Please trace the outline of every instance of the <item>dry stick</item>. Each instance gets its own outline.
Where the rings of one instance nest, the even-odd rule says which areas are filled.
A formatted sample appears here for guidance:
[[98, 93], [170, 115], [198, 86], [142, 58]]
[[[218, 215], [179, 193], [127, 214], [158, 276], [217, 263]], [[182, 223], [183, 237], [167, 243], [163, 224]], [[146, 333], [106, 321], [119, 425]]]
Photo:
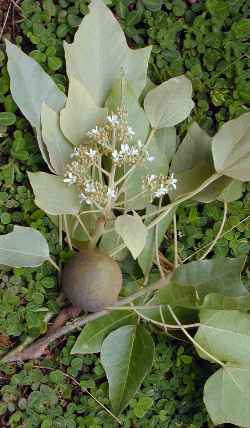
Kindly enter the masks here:
[[200, 260], [204, 260], [207, 256], [212, 250], [216, 244], [217, 242], [220, 238], [224, 228], [226, 221], [228, 209], [228, 205], [225, 201], [224, 203], [224, 212], [222, 221], [220, 227], [216, 236], [209, 247], [204, 254], [200, 258]]
[[0, 35], [0, 39], [1, 41], [4, 31], [9, 15], [12, 4], [10, 3], [5, 17], [1, 31]]
[[6, 354], [1, 360], [2, 363], [12, 362], [17, 361], [21, 361], [38, 358], [42, 356], [49, 344], [53, 342], [57, 339], [82, 327], [87, 323], [95, 320], [103, 316], [108, 314], [114, 309], [118, 306], [126, 305], [138, 298], [163, 287], [167, 285], [172, 277], [172, 272], [166, 276], [166, 277], [143, 289], [126, 298], [119, 301], [115, 304], [109, 309], [105, 309], [101, 311], [84, 316], [77, 319], [60, 328], [57, 330], [47, 334], [43, 337], [27, 348], [20, 352], [15, 353], [15, 349], [10, 354]]

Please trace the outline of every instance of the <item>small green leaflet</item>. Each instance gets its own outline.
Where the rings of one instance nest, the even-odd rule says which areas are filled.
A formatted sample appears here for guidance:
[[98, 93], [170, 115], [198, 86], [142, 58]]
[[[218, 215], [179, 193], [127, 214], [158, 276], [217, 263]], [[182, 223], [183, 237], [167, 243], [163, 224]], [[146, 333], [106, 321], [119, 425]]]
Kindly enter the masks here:
[[204, 388], [204, 402], [208, 412], [212, 420], [215, 425], [227, 424], [231, 424], [234, 426], [244, 427], [248, 428], [250, 425], [250, 408], [249, 404], [250, 398], [250, 367], [231, 367], [229, 364], [214, 373], [207, 381]]
[[70, 143], [66, 140], [61, 131], [59, 125], [59, 116], [57, 112], [56, 112], [44, 103], [42, 105], [41, 117], [42, 133], [43, 141], [45, 145], [48, 152], [50, 161], [53, 168], [58, 175], [63, 175], [65, 172], [65, 168], [66, 164], [70, 161], [70, 155], [73, 150], [73, 148]]
[[68, 214], [72, 214], [77, 215], [80, 209], [80, 203], [79, 198], [75, 190], [74, 186], [69, 186], [63, 182], [63, 177], [58, 177], [54, 175], [41, 172], [35, 173], [28, 172], [28, 174], [31, 185], [35, 195], [35, 201], [36, 205], [47, 213], [51, 215]]
[[104, 341], [101, 350], [101, 362], [105, 370], [108, 379], [109, 387], [109, 394], [113, 410], [116, 415], [120, 414], [127, 405], [139, 388], [143, 380], [150, 370], [152, 365], [154, 354], [154, 343], [150, 334], [144, 327], [136, 325], [126, 325], [112, 332]]
[[192, 86], [191, 81], [184, 76], [178, 76], [170, 79], [148, 92], [144, 101], [144, 108], [152, 127], [157, 129], [174, 126], [186, 119], [189, 115], [194, 106], [192, 99]]
[[69, 90], [68, 97], [65, 108], [60, 112], [60, 122], [61, 128], [66, 138], [74, 145], [78, 145], [82, 143], [85, 137], [86, 132], [97, 125], [98, 123], [102, 123], [107, 115], [107, 110], [103, 108], [98, 107], [91, 96], [82, 83], [81, 83], [74, 78], [70, 76], [69, 81]]
[[89, 7], [90, 13], [84, 17], [75, 35], [74, 41], [71, 45], [64, 43], [65, 51], [67, 74], [75, 78], [84, 85], [87, 90], [91, 95], [98, 106], [102, 107], [115, 80], [120, 77], [121, 69], [124, 73], [124, 77], [131, 81], [134, 92], [139, 96], [146, 83], [147, 69], [151, 47], [135, 50], [130, 49], [127, 45], [126, 39], [120, 25], [113, 15], [109, 8], [105, 6], [102, 0], [93, 0]]
[[213, 292], [217, 292], [229, 296], [243, 296], [249, 294], [241, 281], [241, 272], [245, 263], [245, 258], [238, 258], [234, 259], [218, 257], [211, 260], [194, 261], [184, 265], [180, 265], [174, 273], [172, 281], [180, 285], [185, 286], [190, 285], [196, 288], [198, 294], [201, 299]]
[[147, 232], [147, 228], [143, 223], [140, 217], [136, 212], [134, 215], [125, 214], [118, 217], [115, 222], [115, 231], [119, 234], [130, 251], [134, 259], [136, 259], [142, 251], [146, 243]]
[[6, 41], [6, 49], [8, 57], [8, 70], [10, 77], [10, 82], [11, 92], [14, 100], [26, 118], [34, 128], [40, 128], [40, 119], [42, 104], [44, 102], [54, 110], [57, 112], [64, 106], [66, 99], [65, 95], [59, 90], [52, 79], [42, 68], [36, 61], [27, 55], [19, 48], [7, 40]]
[[138, 317], [133, 311], [119, 311], [117, 310], [103, 317], [88, 323], [83, 329], [81, 333], [78, 337], [71, 351], [71, 354], [89, 354], [96, 353], [100, 352], [102, 343], [106, 336], [116, 329], [128, 324], [131, 325], [136, 325]]
[[242, 181], [250, 181], [250, 114], [249, 112], [241, 115], [239, 118], [229, 121], [222, 126], [213, 139], [212, 146], [213, 157], [216, 171], [220, 173]]
[[40, 266], [44, 262], [49, 259], [49, 248], [46, 240], [40, 232], [30, 227], [15, 226], [12, 232], [8, 234], [0, 236], [0, 264], [12, 267], [33, 267]]

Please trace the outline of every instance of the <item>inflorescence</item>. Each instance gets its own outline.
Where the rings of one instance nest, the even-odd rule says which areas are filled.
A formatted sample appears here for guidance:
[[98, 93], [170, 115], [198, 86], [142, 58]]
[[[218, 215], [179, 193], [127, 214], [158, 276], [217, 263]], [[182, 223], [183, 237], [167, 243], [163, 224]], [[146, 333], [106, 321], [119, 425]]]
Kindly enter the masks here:
[[[148, 151], [146, 145], [136, 138], [134, 130], [128, 125], [127, 114], [123, 108], [118, 108], [116, 112], [107, 116], [106, 123], [101, 127], [97, 126], [91, 130], [87, 132], [82, 144], [75, 148], [71, 155], [72, 161], [67, 165], [64, 180], [68, 185], [75, 185], [79, 194], [80, 200], [87, 204], [96, 206], [102, 210], [110, 200], [113, 204], [118, 196], [119, 189], [110, 184], [110, 172], [102, 167], [104, 158], [111, 160], [114, 168], [126, 167], [125, 172], [144, 162], [154, 162], [154, 157]], [[157, 176], [152, 174], [145, 177], [142, 182], [142, 189], [150, 192], [152, 201], [155, 198], [160, 198], [168, 193], [171, 188], [175, 189], [177, 181], [173, 174], [169, 177], [165, 176]]]

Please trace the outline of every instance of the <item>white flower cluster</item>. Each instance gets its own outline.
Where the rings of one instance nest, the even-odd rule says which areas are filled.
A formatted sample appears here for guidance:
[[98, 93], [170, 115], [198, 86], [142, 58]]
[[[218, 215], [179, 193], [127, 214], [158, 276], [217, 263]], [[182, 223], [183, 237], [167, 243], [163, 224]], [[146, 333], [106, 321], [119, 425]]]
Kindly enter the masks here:
[[150, 191], [152, 195], [152, 199], [156, 198], [160, 198], [167, 194], [168, 194], [171, 189], [176, 189], [177, 180], [172, 173], [170, 177], [161, 175], [159, 176], [152, 174], [151, 175], [147, 175], [143, 180], [143, 188]]
[[125, 164], [130, 165], [132, 165], [136, 163], [141, 159], [141, 160], [146, 159], [150, 162], [154, 160], [154, 157], [150, 155], [148, 151], [143, 147], [143, 145], [140, 140], [136, 144], [130, 145], [126, 143], [121, 144], [120, 149], [121, 150], [113, 150], [112, 154], [112, 158], [116, 165], [121, 166]]

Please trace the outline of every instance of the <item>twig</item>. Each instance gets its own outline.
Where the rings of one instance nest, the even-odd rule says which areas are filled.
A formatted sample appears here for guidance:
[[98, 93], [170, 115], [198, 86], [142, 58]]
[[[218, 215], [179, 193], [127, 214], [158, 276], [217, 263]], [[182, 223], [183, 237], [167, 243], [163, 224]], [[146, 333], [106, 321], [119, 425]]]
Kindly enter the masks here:
[[224, 202], [224, 213], [222, 221], [219, 229], [217, 234], [211, 244], [207, 250], [200, 258], [200, 260], [204, 260], [207, 256], [212, 250], [216, 244], [217, 242], [220, 238], [224, 228], [226, 221], [228, 209], [228, 206], [226, 202]]
[[65, 214], [63, 216], [64, 221], [65, 229], [66, 234], [69, 247], [72, 252], [73, 250], [72, 244], [69, 231], [68, 226], [67, 218]]
[[0, 39], [1, 41], [4, 32], [5, 26], [6, 26], [10, 11], [12, 4], [10, 3], [5, 17], [2, 28], [0, 34]]
[[54, 260], [50, 257], [49, 256], [48, 260], [55, 269], [59, 272], [60, 272], [60, 268], [59, 267]]
[[177, 229], [176, 218], [176, 214], [174, 214], [173, 218], [174, 234], [174, 268], [176, 269], [178, 266], [178, 246]]
[[78, 222], [81, 226], [85, 233], [88, 239], [91, 239], [91, 237], [87, 228], [82, 220], [81, 221], [80, 215], [76, 215], [76, 217], [78, 221]]
[[115, 304], [109, 309], [104, 309], [104, 310], [81, 317], [73, 321], [53, 332], [47, 334], [43, 337], [27, 348], [20, 352], [15, 353], [15, 349], [10, 357], [8, 354], [3, 357], [1, 361], [3, 363], [28, 360], [32, 359], [39, 358], [43, 355], [49, 344], [53, 343], [57, 339], [84, 326], [87, 323], [108, 314], [112, 311], [112, 308], [116, 308], [118, 306], [128, 305], [136, 299], [163, 287], [167, 285], [171, 279], [173, 273], [169, 273], [165, 278], [159, 280], [153, 284], [141, 290], [126, 298], [119, 301]]

